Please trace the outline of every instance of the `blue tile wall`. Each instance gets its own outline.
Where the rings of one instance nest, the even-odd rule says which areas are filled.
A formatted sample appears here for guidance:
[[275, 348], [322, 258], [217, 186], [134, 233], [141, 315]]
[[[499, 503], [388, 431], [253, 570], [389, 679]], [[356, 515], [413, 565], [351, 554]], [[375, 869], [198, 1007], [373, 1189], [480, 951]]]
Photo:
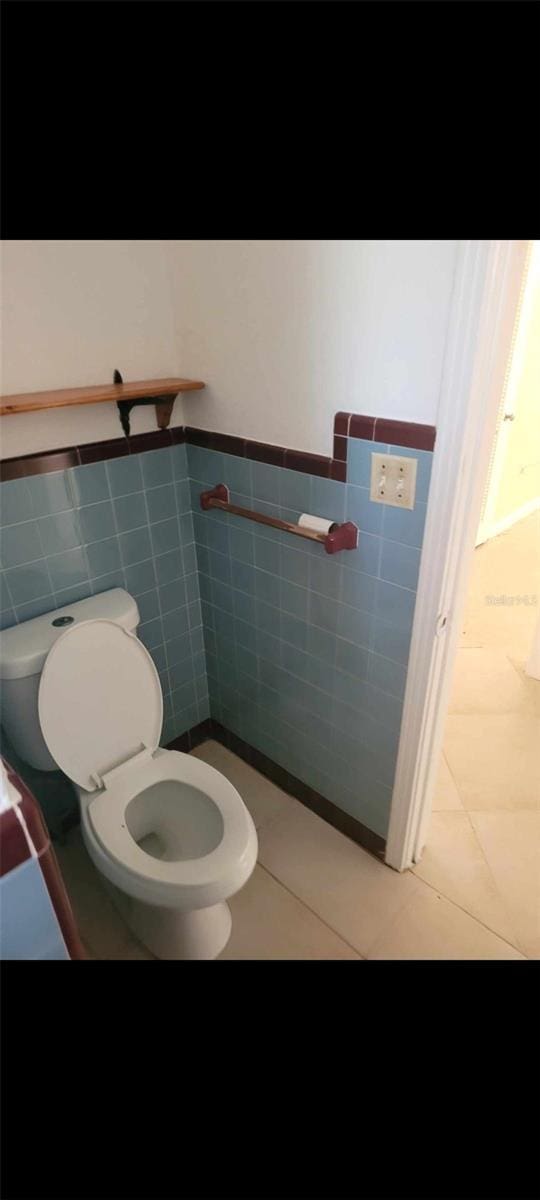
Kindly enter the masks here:
[[114, 587], [123, 587], [136, 598], [141, 615], [140, 638], [150, 651], [159, 671], [164, 697], [164, 720], [161, 743], [166, 744], [210, 715], [202, 618], [185, 445], [181, 445], [0, 484], [0, 625], [1, 629]]
[[[347, 485], [193, 446], [187, 452], [211, 711], [214, 718], [382, 836], [386, 836], [400, 728], [432, 458], [432, 453], [350, 439]], [[296, 521], [303, 510], [334, 520], [353, 519], [360, 527], [358, 550], [328, 557], [323, 547], [216, 510], [200, 510], [200, 491], [221, 481], [229, 486], [233, 502]], [[418, 457], [418, 501], [411, 512], [375, 504], [369, 499], [370, 455], [374, 450]]]

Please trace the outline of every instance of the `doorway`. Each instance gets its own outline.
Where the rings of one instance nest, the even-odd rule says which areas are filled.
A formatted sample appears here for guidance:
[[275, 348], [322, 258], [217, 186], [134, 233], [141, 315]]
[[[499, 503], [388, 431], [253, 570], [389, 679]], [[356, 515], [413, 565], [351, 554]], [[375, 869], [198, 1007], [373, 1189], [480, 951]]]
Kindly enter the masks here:
[[413, 868], [415, 873], [530, 958], [540, 958], [540, 674], [536, 660], [540, 621], [540, 243], [530, 243], [509, 355], [499, 404], [455, 660], [432, 807], [423, 854]]

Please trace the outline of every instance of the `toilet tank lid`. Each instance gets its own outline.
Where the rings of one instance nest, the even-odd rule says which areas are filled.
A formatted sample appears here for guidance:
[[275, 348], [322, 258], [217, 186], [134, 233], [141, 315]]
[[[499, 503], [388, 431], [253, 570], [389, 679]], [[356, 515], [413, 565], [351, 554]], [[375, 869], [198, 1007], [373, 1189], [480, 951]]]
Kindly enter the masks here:
[[[60, 635], [75, 624], [95, 619], [108, 619], [131, 631], [135, 630], [139, 622], [139, 614], [136, 602], [128, 592], [120, 588], [115, 588], [52, 611], [4, 630], [0, 636], [0, 680], [16, 679], [40, 674], [49, 651]], [[52, 624], [64, 617], [73, 618], [61, 624]]]

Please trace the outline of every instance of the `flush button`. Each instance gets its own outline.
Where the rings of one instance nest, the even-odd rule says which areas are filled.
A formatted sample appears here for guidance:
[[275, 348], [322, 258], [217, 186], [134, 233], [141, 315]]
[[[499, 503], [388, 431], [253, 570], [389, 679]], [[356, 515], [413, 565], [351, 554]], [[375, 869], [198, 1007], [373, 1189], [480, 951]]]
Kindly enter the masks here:
[[63, 616], [53, 620], [52, 625], [56, 627], [66, 626], [74, 622], [74, 618], [71, 616]]

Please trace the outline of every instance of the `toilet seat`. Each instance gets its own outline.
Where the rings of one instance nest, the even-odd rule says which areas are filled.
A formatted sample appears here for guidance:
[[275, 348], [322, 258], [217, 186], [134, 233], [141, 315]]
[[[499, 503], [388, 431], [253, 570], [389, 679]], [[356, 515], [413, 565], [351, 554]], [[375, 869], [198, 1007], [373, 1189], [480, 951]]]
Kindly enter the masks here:
[[[112, 883], [134, 897], [165, 906], [169, 904], [194, 908], [216, 903], [229, 896], [246, 880], [246, 867], [251, 874], [256, 854], [253, 839], [254, 828], [252, 819], [235, 788], [221, 773], [202, 761], [180, 752], [163, 750], [135, 765], [127, 764], [115, 772], [107, 788], [90, 799], [85, 811], [87, 829], [95, 838], [108, 860], [108, 869], [101, 868]], [[167, 781], [177, 782], [179, 786], [178, 804], [181, 811], [183, 785], [195, 788], [217, 806], [223, 822], [223, 832], [218, 845], [202, 856], [167, 862], [148, 854], [137, 844], [127, 825], [126, 811], [131, 801], [155, 785]]]

